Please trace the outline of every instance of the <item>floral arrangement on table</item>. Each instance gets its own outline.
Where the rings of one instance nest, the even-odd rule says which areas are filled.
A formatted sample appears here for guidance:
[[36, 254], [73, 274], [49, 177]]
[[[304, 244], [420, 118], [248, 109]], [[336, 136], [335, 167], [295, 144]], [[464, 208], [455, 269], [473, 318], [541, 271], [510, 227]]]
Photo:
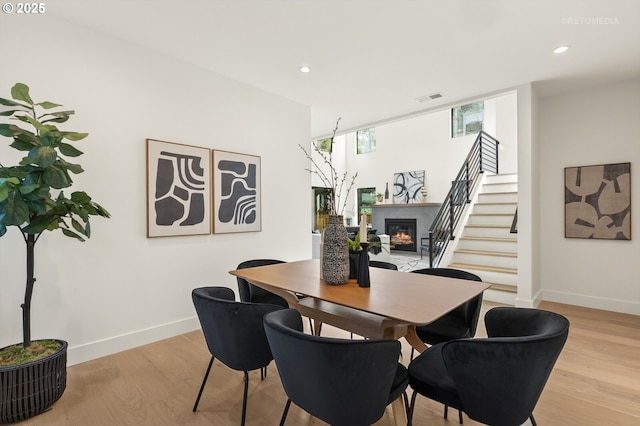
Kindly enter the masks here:
[[[309, 151], [299, 144], [299, 146], [315, 168], [306, 170], [318, 176], [325, 187], [331, 189], [331, 195], [329, 201], [329, 211], [331, 215], [342, 215], [348, 201], [348, 197], [358, 175], [357, 171], [353, 176], [348, 184], [347, 179], [348, 173], [345, 171], [341, 176], [337, 171], [333, 163], [333, 149], [334, 139], [336, 135], [341, 118], [338, 118], [329, 143], [329, 149], [327, 153], [319, 147], [317, 142], [312, 143], [313, 149], [320, 157], [325, 164], [330, 168], [327, 173], [323, 169], [313, 157]], [[342, 198], [343, 190], [347, 191]]]

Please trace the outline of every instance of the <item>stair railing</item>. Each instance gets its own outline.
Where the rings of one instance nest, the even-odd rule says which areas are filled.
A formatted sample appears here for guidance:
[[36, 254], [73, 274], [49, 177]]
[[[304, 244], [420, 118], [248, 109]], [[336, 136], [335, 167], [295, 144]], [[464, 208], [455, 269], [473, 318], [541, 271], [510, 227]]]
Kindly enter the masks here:
[[481, 174], [486, 171], [498, 173], [498, 147], [499, 143], [495, 138], [483, 131], [480, 131], [469, 153], [452, 185], [429, 230], [429, 263], [431, 268], [437, 267], [446, 249], [449, 242], [455, 238], [454, 231], [464, 212], [466, 205], [471, 202], [471, 195], [480, 179]]

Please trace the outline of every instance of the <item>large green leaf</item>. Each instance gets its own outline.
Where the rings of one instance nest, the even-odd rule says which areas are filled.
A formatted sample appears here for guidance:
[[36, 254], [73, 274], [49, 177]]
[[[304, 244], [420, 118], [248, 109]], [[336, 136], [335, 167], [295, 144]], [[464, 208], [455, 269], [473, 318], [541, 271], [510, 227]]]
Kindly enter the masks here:
[[87, 203], [91, 201], [91, 197], [83, 191], [76, 191], [71, 194], [71, 200], [76, 203], [83, 204]]
[[68, 121], [71, 115], [75, 113], [74, 111], [71, 110], [67, 111], [63, 111], [53, 112], [41, 115], [38, 119], [43, 123], [50, 122], [62, 123]]
[[41, 187], [41, 185], [35, 184], [30, 184], [28, 185], [22, 185], [19, 190], [22, 195], [27, 195], [37, 190]]
[[54, 165], [50, 166], [42, 173], [42, 178], [45, 184], [53, 188], [59, 189], [69, 187], [72, 183], [66, 171], [59, 168]]
[[8, 197], [3, 201], [4, 204], [4, 208], [0, 210], [4, 212], [1, 223], [6, 226], [20, 226], [29, 220], [29, 210], [27, 205], [22, 198], [19, 191], [11, 190], [13, 191], [9, 191]]
[[49, 215], [40, 215], [33, 218], [29, 224], [23, 228], [23, 232], [30, 234], [37, 234], [47, 229], [51, 223], [55, 219]]
[[15, 113], [19, 111], [21, 112], [21, 110], [8, 110], [0, 112], [0, 116], [11, 116]]
[[18, 106], [26, 109], [30, 109], [30, 107], [21, 103], [15, 101], [2, 98], [0, 98], [0, 104], [5, 106], [9, 106], [13, 107]]
[[57, 157], [57, 153], [55, 149], [49, 146], [40, 146], [32, 149], [29, 153], [27, 157], [30, 163], [35, 164], [43, 168], [46, 168], [50, 166], [56, 161]]
[[79, 164], [70, 163], [59, 157], [58, 162], [58, 163], [63, 167], [75, 174], [79, 174], [85, 171], [82, 168]]
[[0, 135], [8, 137], [12, 137], [21, 133], [25, 131], [24, 130], [17, 126], [12, 124], [2, 123], [0, 123]]
[[83, 154], [83, 152], [70, 145], [71, 144], [61, 143], [57, 146], [62, 154], [69, 157], [75, 157], [79, 156]]
[[60, 132], [61, 136], [71, 141], [78, 141], [83, 139], [87, 137], [88, 133], [68, 132]]
[[2, 182], [1, 181], [4, 179], [0, 179], [0, 198], [0, 202], [4, 201], [8, 196], [9, 192], [9, 188]]
[[72, 237], [82, 242], [86, 241], [81, 236], [67, 229], [63, 228], [61, 228], [62, 231], [65, 236]]
[[6, 234], [7, 230], [7, 229], [4, 225], [0, 224], [0, 237], [1, 237]]
[[29, 87], [25, 84], [21, 83], [17, 83], [12, 87], [11, 92], [13, 99], [22, 101], [26, 102], [30, 105], [33, 105], [33, 102], [29, 95]]
[[35, 104], [45, 109], [49, 109], [57, 107], [61, 107], [62, 105], [47, 101], [46, 101]]

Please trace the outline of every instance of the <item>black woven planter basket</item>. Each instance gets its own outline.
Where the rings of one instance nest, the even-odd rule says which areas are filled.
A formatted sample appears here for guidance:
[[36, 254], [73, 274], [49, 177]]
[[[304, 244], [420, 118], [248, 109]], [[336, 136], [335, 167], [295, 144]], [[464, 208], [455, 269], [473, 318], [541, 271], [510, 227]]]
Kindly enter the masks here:
[[67, 342], [58, 340], [62, 345], [61, 349], [56, 353], [40, 360], [18, 366], [0, 367], [0, 423], [14, 423], [27, 419], [43, 412], [61, 397], [66, 387]]

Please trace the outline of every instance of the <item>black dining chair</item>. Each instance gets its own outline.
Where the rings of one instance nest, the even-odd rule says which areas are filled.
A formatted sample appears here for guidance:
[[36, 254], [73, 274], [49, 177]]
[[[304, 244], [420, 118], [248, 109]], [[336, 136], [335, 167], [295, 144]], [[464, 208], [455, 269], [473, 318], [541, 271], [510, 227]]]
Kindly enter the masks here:
[[[256, 303], [267, 303], [281, 306], [285, 308], [289, 308], [288, 302], [280, 296], [252, 284], [240, 277], [236, 277], [237, 280], [239, 296], [241, 301]], [[252, 259], [240, 263], [236, 269], [242, 269], [284, 263], [285, 261], [274, 259]], [[309, 317], [309, 325], [311, 330], [313, 330], [313, 322]], [[297, 294], [297, 299], [301, 299], [305, 296]], [[266, 366], [263, 373], [266, 374]]]
[[249, 377], [247, 371], [262, 369], [268, 365], [273, 358], [264, 330], [263, 321], [264, 314], [284, 309], [278, 305], [236, 302], [233, 290], [225, 287], [203, 287], [192, 290], [192, 298], [211, 357], [210, 361], [193, 408], [194, 413], [196, 411], [215, 358], [231, 369], [244, 372], [244, 390], [241, 425], [245, 425]]
[[[483, 298], [482, 293], [456, 308], [437, 320], [427, 325], [416, 327], [416, 331], [419, 338], [428, 345], [432, 345], [460, 338], [470, 338], [474, 337], [476, 332]], [[466, 271], [450, 268], [426, 268], [410, 271], [414, 273], [462, 279], [481, 282], [482, 280], [479, 276]], [[445, 403], [444, 412], [444, 417], [448, 419], [448, 407]], [[462, 423], [462, 413], [458, 411], [459, 422]], [[412, 360], [414, 356], [414, 350], [412, 347], [411, 356]]]
[[[287, 308], [290, 307], [285, 299], [273, 293], [252, 284], [240, 277], [236, 277], [237, 279], [238, 289], [240, 301], [256, 303], [265, 303], [277, 305]], [[274, 264], [285, 263], [281, 260], [271, 259], [253, 259], [241, 262], [236, 269], [243, 269]]]
[[369, 262], [369, 266], [372, 267], [386, 269], [394, 270], [398, 270], [398, 268], [396, 264], [388, 262], [374, 260], [370, 260]]
[[382, 417], [387, 406], [398, 398], [403, 397], [406, 405], [407, 370], [404, 366], [398, 363], [401, 349], [400, 341], [392, 340], [352, 340], [316, 336], [303, 333], [301, 316], [295, 309], [288, 309], [265, 315], [264, 325], [285, 393], [288, 398], [280, 423], [283, 426], [292, 402], [310, 414], [334, 426], [347, 426], [370, 425]]
[[470, 418], [483, 423], [498, 426], [509, 426], [520, 425], [528, 419], [535, 426], [533, 411], [559, 355], [568, 337], [569, 321], [563, 316], [552, 312], [529, 308], [497, 307], [486, 312], [485, 321], [488, 338], [460, 339], [434, 345], [414, 359], [409, 365], [410, 386], [414, 389], [409, 410], [409, 425], [412, 419], [417, 393], [465, 412]]

